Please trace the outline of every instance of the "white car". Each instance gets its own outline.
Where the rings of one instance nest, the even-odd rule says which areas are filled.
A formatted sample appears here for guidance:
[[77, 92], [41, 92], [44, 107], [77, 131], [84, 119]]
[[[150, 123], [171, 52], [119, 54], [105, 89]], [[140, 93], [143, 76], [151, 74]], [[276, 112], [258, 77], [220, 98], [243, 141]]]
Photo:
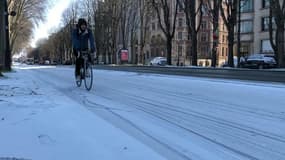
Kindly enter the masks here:
[[152, 65], [158, 65], [162, 66], [167, 64], [167, 59], [164, 57], [156, 57], [152, 59], [149, 64]]

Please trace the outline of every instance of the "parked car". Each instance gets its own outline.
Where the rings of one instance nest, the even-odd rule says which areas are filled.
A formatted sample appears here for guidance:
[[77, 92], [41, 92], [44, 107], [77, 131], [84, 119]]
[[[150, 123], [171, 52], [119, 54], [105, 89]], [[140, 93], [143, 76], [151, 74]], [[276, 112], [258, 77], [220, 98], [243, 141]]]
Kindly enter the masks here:
[[35, 64], [34, 63], [34, 58], [27, 58], [26, 60], [26, 64], [31, 65]]
[[248, 56], [244, 62], [242, 64], [241, 62], [241, 67], [246, 68], [256, 68], [260, 69], [267, 68], [275, 68], [277, 65], [276, 61], [274, 57], [274, 55], [262, 54], [253, 54], [249, 56]]
[[49, 60], [45, 60], [44, 63], [45, 65], [49, 65], [50, 63], [50, 61]]
[[158, 65], [162, 66], [167, 64], [167, 59], [164, 57], [156, 57], [152, 59], [149, 64], [152, 65]]
[[[237, 61], [238, 63], [238, 59], [235, 55], [233, 58], [234, 67], [236, 68], [238, 64]], [[230, 67], [228, 63], [228, 61], [224, 62], [224, 64], [222, 64], [222, 67]]]
[[53, 60], [53, 62], [52, 60], [50, 64], [53, 65], [57, 65], [59, 63], [55, 60]]

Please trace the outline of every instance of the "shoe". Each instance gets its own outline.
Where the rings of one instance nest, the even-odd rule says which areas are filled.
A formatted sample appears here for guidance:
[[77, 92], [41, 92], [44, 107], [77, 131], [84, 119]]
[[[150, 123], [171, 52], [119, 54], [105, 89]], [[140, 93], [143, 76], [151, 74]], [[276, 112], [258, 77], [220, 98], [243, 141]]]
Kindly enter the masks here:
[[83, 75], [84, 71], [84, 69], [82, 67], [80, 70], [80, 74]]

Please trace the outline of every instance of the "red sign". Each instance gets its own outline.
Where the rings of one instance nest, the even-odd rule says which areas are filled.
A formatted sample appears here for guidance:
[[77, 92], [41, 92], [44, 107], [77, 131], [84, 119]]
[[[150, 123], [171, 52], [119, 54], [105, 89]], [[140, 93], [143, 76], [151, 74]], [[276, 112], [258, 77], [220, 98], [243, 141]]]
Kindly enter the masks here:
[[121, 50], [121, 61], [128, 61], [128, 50]]

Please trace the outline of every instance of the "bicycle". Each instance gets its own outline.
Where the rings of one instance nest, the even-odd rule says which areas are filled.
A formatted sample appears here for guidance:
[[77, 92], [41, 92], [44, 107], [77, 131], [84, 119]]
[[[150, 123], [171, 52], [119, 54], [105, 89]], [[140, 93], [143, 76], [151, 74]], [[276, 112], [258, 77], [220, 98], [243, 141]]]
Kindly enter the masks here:
[[[81, 87], [82, 81], [83, 79], [84, 81], [84, 82], [86, 90], [90, 91], [92, 87], [93, 83], [93, 77], [92, 64], [89, 58], [89, 52], [87, 51], [81, 51], [80, 54], [80, 56], [83, 60], [83, 65], [80, 66], [80, 78], [81, 76], [80, 80], [76, 80], [76, 83], [78, 87]], [[75, 75], [75, 80], [76, 78], [76, 73]]]

